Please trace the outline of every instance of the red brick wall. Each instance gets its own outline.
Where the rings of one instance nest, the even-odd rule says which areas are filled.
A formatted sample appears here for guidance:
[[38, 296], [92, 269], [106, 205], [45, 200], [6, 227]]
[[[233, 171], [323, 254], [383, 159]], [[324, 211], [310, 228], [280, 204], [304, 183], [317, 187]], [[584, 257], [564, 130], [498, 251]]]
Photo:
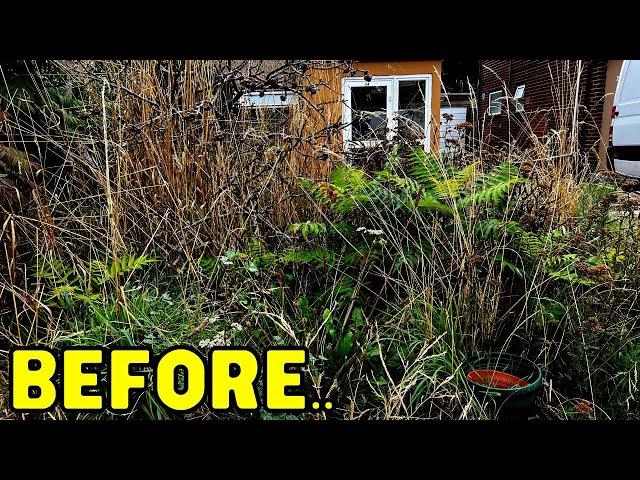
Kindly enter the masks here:
[[[485, 142], [492, 146], [504, 146], [506, 142], [514, 141], [518, 146], [525, 148], [531, 145], [531, 132], [539, 137], [560, 126], [564, 118], [571, 118], [573, 110], [570, 93], [576, 83], [577, 75], [577, 61], [545, 60], [486, 60], [481, 62], [479, 94], [479, 114], [483, 138]], [[583, 60], [579, 86], [579, 144], [582, 151], [588, 154], [590, 162], [596, 163], [599, 145], [607, 66], [607, 61]], [[518, 85], [525, 85], [525, 114], [516, 113], [513, 101], [502, 100], [502, 114], [495, 116], [486, 115], [489, 93], [506, 87], [508, 91], [507, 95], [512, 97]]]

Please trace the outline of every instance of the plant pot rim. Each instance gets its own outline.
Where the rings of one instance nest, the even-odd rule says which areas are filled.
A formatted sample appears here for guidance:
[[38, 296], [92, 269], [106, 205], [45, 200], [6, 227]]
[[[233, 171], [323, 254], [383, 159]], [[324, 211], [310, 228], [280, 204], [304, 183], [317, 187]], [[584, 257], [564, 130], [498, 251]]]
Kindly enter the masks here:
[[[542, 380], [542, 370], [538, 365], [527, 358], [522, 356], [503, 352], [488, 352], [476, 356], [469, 360], [465, 361], [463, 368], [466, 382], [474, 388], [481, 389], [489, 392], [504, 393], [514, 395], [527, 394], [535, 391], [541, 386]], [[493, 360], [505, 359], [508, 361], [516, 361], [529, 367], [533, 371], [532, 380], [527, 380], [527, 385], [522, 387], [517, 386], [506, 388], [479, 384], [468, 379], [469, 373], [474, 370], [487, 369], [486, 364], [481, 366], [479, 362], [486, 361], [484, 362]], [[502, 371], [506, 374], [515, 375], [508, 370], [500, 370], [496, 368], [497, 371]]]

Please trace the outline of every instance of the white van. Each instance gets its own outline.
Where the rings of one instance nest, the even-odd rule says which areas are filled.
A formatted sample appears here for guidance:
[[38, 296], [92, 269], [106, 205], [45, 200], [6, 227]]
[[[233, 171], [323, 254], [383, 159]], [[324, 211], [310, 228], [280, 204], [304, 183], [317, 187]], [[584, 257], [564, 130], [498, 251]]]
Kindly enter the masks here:
[[622, 66], [612, 108], [612, 118], [609, 135], [609, 144], [608, 153], [610, 165], [618, 173], [632, 177], [640, 178], [640, 60], [625, 60]]

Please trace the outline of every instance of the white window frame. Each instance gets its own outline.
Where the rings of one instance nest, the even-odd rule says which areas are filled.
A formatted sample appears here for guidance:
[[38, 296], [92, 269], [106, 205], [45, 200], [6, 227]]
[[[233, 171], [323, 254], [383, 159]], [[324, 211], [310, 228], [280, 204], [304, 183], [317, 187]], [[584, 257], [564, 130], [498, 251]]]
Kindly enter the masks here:
[[398, 127], [399, 81], [409, 81], [424, 80], [426, 85], [425, 112], [425, 118], [423, 147], [426, 153], [430, 151], [431, 137], [431, 121], [432, 111], [431, 107], [432, 89], [432, 74], [416, 74], [410, 75], [376, 76], [367, 82], [363, 77], [346, 77], [342, 79], [343, 109], [343, 119], [345, 126], [343, 133], [344, 150], [348, 151], [360, 147], [372, 147], [380, 144], [381, 140], [352, 141], [352, 122], [351, 87], [372, 86], [387, 86], [387, 102], [386, 104], [388, 133], [387, 139], [392, 140]]
[[525, 110], [524, 105], [521, 100], [524, 98], [525, 89], [525, 85], [518, 85], [514, 94], [515, 107], [515, 111], [519, 113], [523, 113]]
[[[293, 92], [281, 90], [266, 90], [261, 97], [261, 92], [256, 91], [248, 93], [242, 95], [239, 101], [240, 105], [251, 108], [260, 108], [283, 107], [289, 107], [293, 101]], [[285, 100], [282, 100], [282, 96], [286, 96]]]
[[502, 110], [502, 104], [501, 100], [497, 107], [499, 109], [496, 111], [492, 111], [492, 100], [492, 96], [496, 95], [497, 94], [498, 95], [497, 99], [500, 100], [504, 97], [503, 96], [502, 90], [500, 90], [489, 93], [488, 100], [488, 106], [487, 111], [488, 115], [492, 116], [496, 116], [501, 114]]

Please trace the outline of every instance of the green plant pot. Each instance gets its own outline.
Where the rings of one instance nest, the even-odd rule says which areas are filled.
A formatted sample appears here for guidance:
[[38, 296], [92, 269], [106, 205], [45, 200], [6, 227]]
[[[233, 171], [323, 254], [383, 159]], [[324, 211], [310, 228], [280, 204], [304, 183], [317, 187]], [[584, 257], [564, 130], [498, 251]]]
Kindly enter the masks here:
[[465, 378], [476, 396], [481, 400], [493, 399], [500, 414], [506, 415], [525, 416], [530, 414], [535, 408], [536, 399], [542, 383], [542, 373], [540, 367], [524, 357], [506, 353], [486, 353], [466, 362], [464, 368]]

